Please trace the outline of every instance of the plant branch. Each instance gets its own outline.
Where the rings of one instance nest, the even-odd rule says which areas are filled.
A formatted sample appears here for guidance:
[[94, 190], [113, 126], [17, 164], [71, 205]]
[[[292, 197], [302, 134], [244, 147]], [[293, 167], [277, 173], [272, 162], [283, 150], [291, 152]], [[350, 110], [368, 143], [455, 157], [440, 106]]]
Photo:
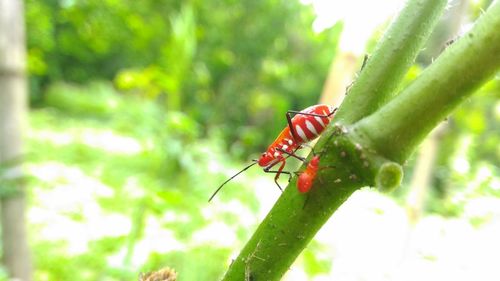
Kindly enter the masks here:
[[298, 192], [296, 186], [296, 178], [292, 179], [289, 185], [280, 197], [268, 215], [258, 228], [251, 239], [230, 267], [223, 280], [279, 280], [300, 253], [330, 216], [356, 189], [369, 184], [365, 179], [375, 177], [371, 175], [365, 175], [354, 172], [361, 168], [362, 162], [356, 161], [360, 159], [356, 147], [339, 128], [335, 133], [336, 145], [331, 141], [326, 149], [332, 151], [334, 146], [343, 152], [333, 155], [324, 153], [320, 162], [331, 164], [337, 167], [334, 174], [324, 169], [319, 171], [317, 182], [323, 182], [323, 186], [316, 185], [305, 195]]
[[413, 0], [408, 2], [397, 18], [392, 23], [379, 42], [377, 46], [345, 98], [341, 107], [336, 116], [337, 121], [346, 124], [351, 124], [374, 112], [392, 98], [396, 89], [413, 63], [417, 55], [432, 31], [442, 13], [447, 2], [446, 0]]
[[403, 163], [421, 141], [438, 123], [443, 121], [450, 113], [454, 109], [500, 69], [500, 1], [496, 1], [478, 21], [472, 29], [450, 47], [410, 85], [396, 97], [374, 114], [362, 120], [354, 126], [362, 138], [369, 139], [375, 149], [386, 158]]
[[[389, 67], [393, 69], [389, 77], [379, 76], [371, 82], [369, 78], [358, 79], [352, 89], [363, 89], [362, 83], [371, 83], [375, 85], [374, 94], [362, 96], [361, 90], [350, 92], [350, 102], [342, 104], [338, 116], [340, 121], [326, 130], [317, 145], [317, 151], [326, 151], [321, 157], [321, 166], [335, 166], [334, 172], [321, 169], [310, 192], [305, 195], [298, 193], [295, 187], [296, 179], [292, 179], [290, 185], [279, 199], [225, 275], [224, 280], [278, 280], [288, 269], [298, 255], [337, 208], [356, 190], [364, 186], [377, 186], [383, 189], [391, 189], [399, 185], [402, 177], [402, 169], [399, 163], [403, 163], [424, 136], [454, 108], [497, 71], [500, 66], [500, 4], [498, 0], [478, 21], [473, 30], [455, 43], [431, 66], [416, 80], [399, 95], [383, 106], [399, 82], [385, 82], [380, 80], [399, 79], [409, 60], [413, 60], [413, 54], [404, 50], [401, 46], [393, 46], [393, 55], [397, 55], [396, 50], [405, 52], [407, 56], [399, 56], [399, 62], [395, 61]], [[382, 61], [383, 55], [377, 54], [381, 47], [372, 56], [378, 58], [369, 63], [363, 71], [367, 77], [372, 70], [374, 75], [381, 74], [375, 66]], [[409, 36], [404, 26], [397, 26], [401, 33], [393, 36]], [[405, 44], [401, 38], [390, 38], [394, 44]], [[408, 5], [424, 4], [423, 0], [410, 1]], [[395, 21], [409, 24], [417, 22], [412, 20], [402, 21]], [[417, 15], [426, 18], [425, 13]]]
[[333, 172], [326, 169], [320, 170], [312, 190], [305, 195], [297, 193], [295, 178], [290, 182], [289, 186], [278, 200], [270, 212], [228, 270], [223, 280], [279, 280], [300, 253], [337, 208], [356, 190], [364, 186], [382, 185], [386, 190], [398, 185], [402, 177], [401, 166], [379, 156], [347, 127], [340, 124], [351, 124], [376, 110], [389, 99], [416, 56], [418, 51], [434, 26], [446, 3], [446, 0], [410, 0], [407, 6], [393, 23], [353, 86], [336, 117], [339, 123], [327, 129], [318, 143], [316, 151], [326, 151], [321, 157], [321, 165], [338, 167]]

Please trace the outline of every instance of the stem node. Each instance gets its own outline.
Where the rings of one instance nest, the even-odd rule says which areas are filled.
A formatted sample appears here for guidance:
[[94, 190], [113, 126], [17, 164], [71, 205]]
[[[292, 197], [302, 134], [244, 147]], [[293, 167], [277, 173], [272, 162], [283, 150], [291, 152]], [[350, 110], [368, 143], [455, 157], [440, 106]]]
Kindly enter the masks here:
[[376, 174], [375, 179], [375, 183], [377, 188], [383, 192], [390, 192], [394, 190], [399, 187], [402, 181], [404, 173], [402, 168], [400, 164], [393, 162], [384, 162], [379, 168]]

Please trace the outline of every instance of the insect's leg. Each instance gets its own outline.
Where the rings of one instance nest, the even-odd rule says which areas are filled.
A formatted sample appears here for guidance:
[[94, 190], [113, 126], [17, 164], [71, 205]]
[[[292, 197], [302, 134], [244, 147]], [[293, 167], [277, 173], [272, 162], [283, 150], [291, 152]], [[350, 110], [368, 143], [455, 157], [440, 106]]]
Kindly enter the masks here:
[[280, 176], [282, 172], [283, 174], [283, 169], [286, 163], [285, 161], [282, 161], [282, 163], [279, 168], [278, 170], [278, 174], [277, 172], [276, 175], [274, 179], [275, 182], [278, 186], [281, 191], [283, 191], [281, 187], [278, 182], [279, 176]]
[[305, 158], [297, 155], [295, 153], [286, 151], [280, 148], [276, 148], [276, 150], [281, 152], [287, 155], [295, 158], [303, 162], [307, 161], [306, 160]]
[[[290, 182], [293, 174], [296, 174], [297, 176], [296, 172], [285, 171], [281, 171], [280, 173], [281, 174], [279, 175], [284, 174], [288, 175], [289, 179], [288, 177], [288, 182]], [[271, 173], [276, 174], [279, 172], [277, 171], [268, 171], [265, 173]]]
[[335, 108], [331, 113], [327, 114], [326, 114], [308, 113], [299, 111], [289, 110], [287, 112], [287, 120], [290, 120], [288, 123], [290, 127], [291, 125], [291, 114], [311, 116], [320, 117], [324, 118], [325, 117], [329, 117], [334, 114], [337, 110], [337, 108]]
[[283, 191], [283, 190], [279, 184], [278, 181], [279, 177], [282, 173], [284, 174], [288, 174], [291, 179], [291, 173], [287, 171], [283, 171], [283, 169], [286, 163], [285, 159], [284, 159], [280, 161], [281, 163], [281, 164], [277, 171], [270, 171], [271, 168], [279, 162], [276, 163], [276, 164], [268, 166], [269, 167], [264, 168], [264, 172], [269, 173], [276, 173], [274, 180], [276, 184], [281, 191]]

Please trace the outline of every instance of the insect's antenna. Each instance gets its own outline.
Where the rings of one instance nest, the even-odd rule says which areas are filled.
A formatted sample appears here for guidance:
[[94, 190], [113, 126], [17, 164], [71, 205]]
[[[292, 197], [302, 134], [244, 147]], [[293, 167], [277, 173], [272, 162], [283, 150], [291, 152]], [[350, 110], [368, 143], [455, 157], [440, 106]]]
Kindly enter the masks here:
[[224, 185], [240, 174], [248, 169], [254, 165], [258, 163], [257, 160], [253, 160], [254, 162], [247, 166], [237, 173], [228, 179], [223, 183], [219, 186], [209, 199], [208, 201], [209, 203], [222, 188]]

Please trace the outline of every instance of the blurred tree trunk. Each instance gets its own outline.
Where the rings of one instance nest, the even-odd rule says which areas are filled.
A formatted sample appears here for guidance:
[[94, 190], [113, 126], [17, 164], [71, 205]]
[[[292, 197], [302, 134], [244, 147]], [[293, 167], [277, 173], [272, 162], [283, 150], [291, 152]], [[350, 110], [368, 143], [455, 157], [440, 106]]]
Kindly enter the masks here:
[[358, 58], [353, 52], [341, 52], [333, 60], [321, 95], [320, 102], [321, 103], [333, 105], [338, 107], [341, 103], [346, 93], [346, 88], [351, 84], [357, 70]]
[[413, 176], [411, 180], [408, 197], [407, 196], [406, 207], [407, 213], [410, 223], [415, 224], [417, 223], [422, 215], [426, 199], [434, 169], [435, 158], [439, 147], [440, 138], [443, 130], [445, 129], [445, 125], [441, 124], [424, 140], [419, 149]]
[[[434, 170], [435, 158], [438, 151], [441, 136], [447, 124], [443, 123], [430, 134], [420, 147], [413, 176], [410, 185], [410, 190], [406, 202], [406, 208], [409, 219], [412, 224], [416, 224], [422, 215], [423, 211], [425, 207], [426, 197], [432, 182], [432, 177]], [[430, 41], [429, 45], [421, 59], [425, 65], [431, 65], [433, 58], [438, 57], [440, 52], [442, 52], [447, 41], [455, 39], [459, 33], [461, 25], [466, 17], [469, 5], [468, 0], [456, 0], [451, 2], [450, 7], [443, 17], [443, 21], [437, 29], [442, 32], [434, 32], [435, 39]]]
[[23, 173], [19, 161], [22, 155], [22, 132], [26, 111], [26, 100], [27, 92], [25, 72], [25, 63], [26, 59], [25, 48], [24, 8], [22, 0], [0, 0], [0, 162], [1, 220], [3, 255], [3, 262], [10, 277], [19, 280], [28, 281], [32, 280], [32, 270], [25, 223], [26, 202], [24, 189], [22, 185]]

